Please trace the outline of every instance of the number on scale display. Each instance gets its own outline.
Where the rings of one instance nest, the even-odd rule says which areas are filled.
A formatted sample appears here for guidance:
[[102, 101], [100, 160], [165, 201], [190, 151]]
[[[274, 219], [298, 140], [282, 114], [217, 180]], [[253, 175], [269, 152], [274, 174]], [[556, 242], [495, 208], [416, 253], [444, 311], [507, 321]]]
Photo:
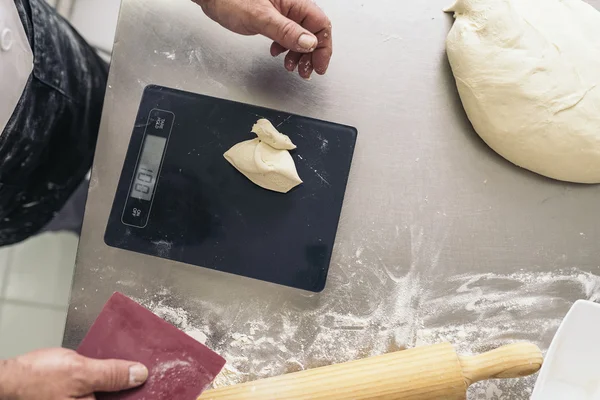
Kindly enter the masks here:
[[130, 196], [134, 198], [147, 201], [151, 201], [154, 192], [161, 161], [166, 142], [166, 138], [153, 135], [147, 135], [145, 141], [131, 191]]

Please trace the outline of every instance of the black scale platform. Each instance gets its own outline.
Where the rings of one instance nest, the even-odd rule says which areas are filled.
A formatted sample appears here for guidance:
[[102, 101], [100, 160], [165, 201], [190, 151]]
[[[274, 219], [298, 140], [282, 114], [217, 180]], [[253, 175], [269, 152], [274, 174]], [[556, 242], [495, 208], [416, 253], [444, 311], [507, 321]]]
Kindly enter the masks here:
[[[145, 89], [122, 171], [105, 235], [106, 244], [114, 247], [315, 292], [321, 291], [325, 284], [357, 135], [355, 128], [249, 105], [157, 86], [150, 86]], [[251, 128], [259, 118], [267, 118], [282, 132], [288, 135], [299, 148], [291, 153], [304, 183], [287, 194], [275, 193], [256, 186], [229, 164], [222, 154], [237, 142], [254, 138]]]

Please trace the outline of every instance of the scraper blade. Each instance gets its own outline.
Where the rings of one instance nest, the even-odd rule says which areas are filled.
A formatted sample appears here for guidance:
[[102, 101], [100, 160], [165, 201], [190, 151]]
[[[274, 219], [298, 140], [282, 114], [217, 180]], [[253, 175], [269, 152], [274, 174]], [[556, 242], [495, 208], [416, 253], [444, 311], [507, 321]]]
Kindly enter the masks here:
[[109, 300], [77, 350], [83, 356], [99, 359], [121, 359], [140, 362], [149, 368], [149, 376], [147, 382], [139, 388], [117, 393], [100, 393], [96, 395], [98, 400], [195, 400], [208, 387], [224, 366], [225, 360], [205, 346], [117, 291]]

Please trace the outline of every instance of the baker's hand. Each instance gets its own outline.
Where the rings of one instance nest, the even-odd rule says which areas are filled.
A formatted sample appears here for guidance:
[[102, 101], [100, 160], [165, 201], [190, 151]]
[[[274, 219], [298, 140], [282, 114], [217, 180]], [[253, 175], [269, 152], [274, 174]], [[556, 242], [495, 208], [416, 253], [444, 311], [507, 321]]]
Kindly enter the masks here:
[[74, 351], [63, 349], [48, 349], [33, 352], [8, 361], [0, 362], [0, 399], [21, 400], [91, 400], [95, 399], [93, 392], [113, 392], [132, 388], [140, 385], [147, 379], [148, 371], [143, 365], [132, 362], [116, 360], [94, 360], [79, 355]]
[[192, 0], [200, 5], [209, 17], [231, 31], [244, 35], [252, 35], [261, 34], [273, 40], [271, 48], [271, 55], [277, 56], [289, 50], [285, 58], [285, 68], [290, 71], [294, 71], [298, 66], [300, 76], [306, 79], [310, 78], [313, 70], [322, 75], [327, 71], [332, 54], [332, 29], [330, 21], [323, 11], [311, 0]]

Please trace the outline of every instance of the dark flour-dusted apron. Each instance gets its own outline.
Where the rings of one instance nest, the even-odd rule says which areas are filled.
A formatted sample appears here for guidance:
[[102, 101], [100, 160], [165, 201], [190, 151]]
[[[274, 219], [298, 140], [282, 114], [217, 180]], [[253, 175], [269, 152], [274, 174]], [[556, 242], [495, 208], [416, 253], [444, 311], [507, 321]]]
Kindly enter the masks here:
[[86, 194], [85, 177], [91, 166], [97, 137], [108, 71], [108, 67], [78, 33], [43, 0], [14, 0], [35, 58], [33, 71], [16, 108], [0, 137], [0, 246], [16, 243], [44, 230], [66, 229], [78, 232], [81, 223]]

